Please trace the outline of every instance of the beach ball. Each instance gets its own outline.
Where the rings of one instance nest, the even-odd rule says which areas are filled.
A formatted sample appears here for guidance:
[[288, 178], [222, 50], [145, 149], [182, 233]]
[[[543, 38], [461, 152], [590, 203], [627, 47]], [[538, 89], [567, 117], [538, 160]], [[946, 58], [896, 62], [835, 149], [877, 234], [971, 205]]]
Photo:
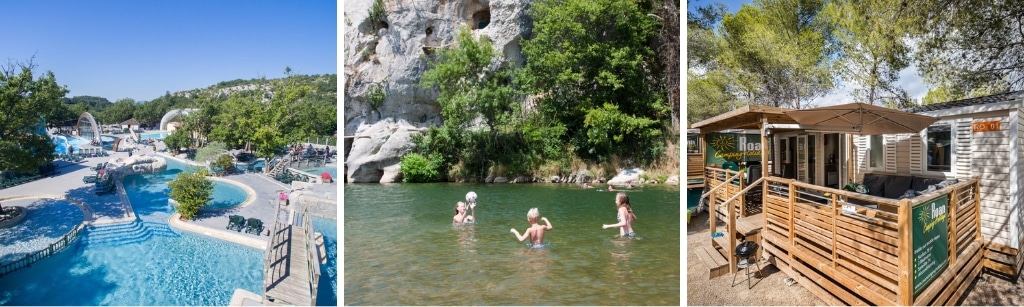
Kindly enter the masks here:
[[471, 191], [472, 192], [467, 193], [466, 196], [466, 201], [469, 203], [476, 203], [477, 199], [477, 195], [476, 193]]

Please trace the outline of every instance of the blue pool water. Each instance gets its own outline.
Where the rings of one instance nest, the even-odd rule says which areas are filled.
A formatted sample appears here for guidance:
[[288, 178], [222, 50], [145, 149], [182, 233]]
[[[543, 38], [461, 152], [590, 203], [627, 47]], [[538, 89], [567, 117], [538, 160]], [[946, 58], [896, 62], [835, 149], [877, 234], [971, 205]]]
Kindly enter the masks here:
[[55, 154], [67, 154], [67, 150], [68, 146], [71, 146], [78, 150], [75, 151], [77, 152], [83, 147], [81, 146], [90, 144], [89, 140], [76, 137], [72, 137], [61, 135], [53, 135], [53, 141], [55, 145]]
[[328, 259], [327, 263], [321, 265], [321, 274], [320, 281], [318, 285], [317, 305], [325, 306], [337, 304], [338, 272], [337, 256], [338, 251], [337, 228], [337, 221], [320, 218], [313, 218], [313, 229], [323, 234], [324, 238], [325, 250], [328, 255]]
[[319, 176], [321, 174], [325, 172], [330, 174], [332, 177], [330, 178], [338, 178], [337, 173], [337, 166], [324, 166], [326, 167], [309, 168], [299, 169], [299, 170]]
[[156, 139], [163, 139], [167, 137], [168, 133], [166, 132], [155, 132], [153, 133], [140, 134], [140, 136], [139, 136], [141, 140]]

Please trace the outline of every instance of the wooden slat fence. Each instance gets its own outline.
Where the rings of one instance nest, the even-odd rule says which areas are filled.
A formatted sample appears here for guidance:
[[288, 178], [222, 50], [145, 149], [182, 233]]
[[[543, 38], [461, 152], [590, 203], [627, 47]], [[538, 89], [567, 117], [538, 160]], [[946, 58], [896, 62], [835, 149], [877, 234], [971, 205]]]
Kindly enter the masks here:
[[[981, 246], [978, 189], [978, 179], [969, 180], [913, 199], [895, 200], [816, 186], [789, 179], [768, 177], [764, 186], [764, 226], [762, 241], [765, 251], [781, 270], [798, 280], [814, 294], [833, 305], [923, 305], [955, 303], [972, 279], [980, 272]], [[942, 195], [949, 195], [950, 264], [937, 279], [914, 298], [910, 277], [912, 270], [912, 249], [910, 238], [911, 210], [914, 206], [926, 203]]]

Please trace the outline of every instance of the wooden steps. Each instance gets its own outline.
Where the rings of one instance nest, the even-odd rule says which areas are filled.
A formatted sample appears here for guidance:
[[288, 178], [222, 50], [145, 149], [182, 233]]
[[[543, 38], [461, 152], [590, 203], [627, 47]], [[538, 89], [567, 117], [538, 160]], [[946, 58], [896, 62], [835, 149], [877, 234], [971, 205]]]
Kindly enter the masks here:
[[713, 278], [724, 275], [729, 273], [729, 262], [714, 246], [702, 246], [697, 251], [698, 257], [709, 269], [709, 278]]

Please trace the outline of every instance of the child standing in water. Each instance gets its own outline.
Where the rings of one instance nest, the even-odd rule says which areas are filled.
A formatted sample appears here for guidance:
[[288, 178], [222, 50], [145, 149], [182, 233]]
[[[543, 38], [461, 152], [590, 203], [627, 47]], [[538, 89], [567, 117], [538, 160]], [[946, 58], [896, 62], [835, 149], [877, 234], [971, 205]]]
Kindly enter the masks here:
[[634, 237], [635, 234], [632, 228], [632, 223], [636, 220], [636, 216], [633, 214], [631, 205], [625, 192], [621, 192], [616, 195], [617, 218], [619, 223], [613, 224], [603, 224], [602, 229], [605, 229], [618, 227], [620, 230], [620, 236], [625, 237]]
[[[531, 208], [528, 212], [527, 217], [528, 221], [531, 225], [522, 235], [514, 228], [510, 229], [510, 232], [516, 236], [519, 242], [523, 242], [526, 238], [530, 237], [530, 243], [532, 248], [540, 248], [544, 247], [543, 240], [544, 232], [553, 228], [553, 227], [549, 220], [545, 217], [540, 217], [538, 208]], [[542, 220], [546, 223], [546, 226], [539, 225], [537, 221]]]
[[467, 215], [466, 203], [462, 201], [458, 201], [456, 205], [455, 210], [455, 214], [453, 218], [453, 223], [471, 223], [475, 221], [475, 203], [470, 203], [470, 209], [472, 210], [472, 214]]

